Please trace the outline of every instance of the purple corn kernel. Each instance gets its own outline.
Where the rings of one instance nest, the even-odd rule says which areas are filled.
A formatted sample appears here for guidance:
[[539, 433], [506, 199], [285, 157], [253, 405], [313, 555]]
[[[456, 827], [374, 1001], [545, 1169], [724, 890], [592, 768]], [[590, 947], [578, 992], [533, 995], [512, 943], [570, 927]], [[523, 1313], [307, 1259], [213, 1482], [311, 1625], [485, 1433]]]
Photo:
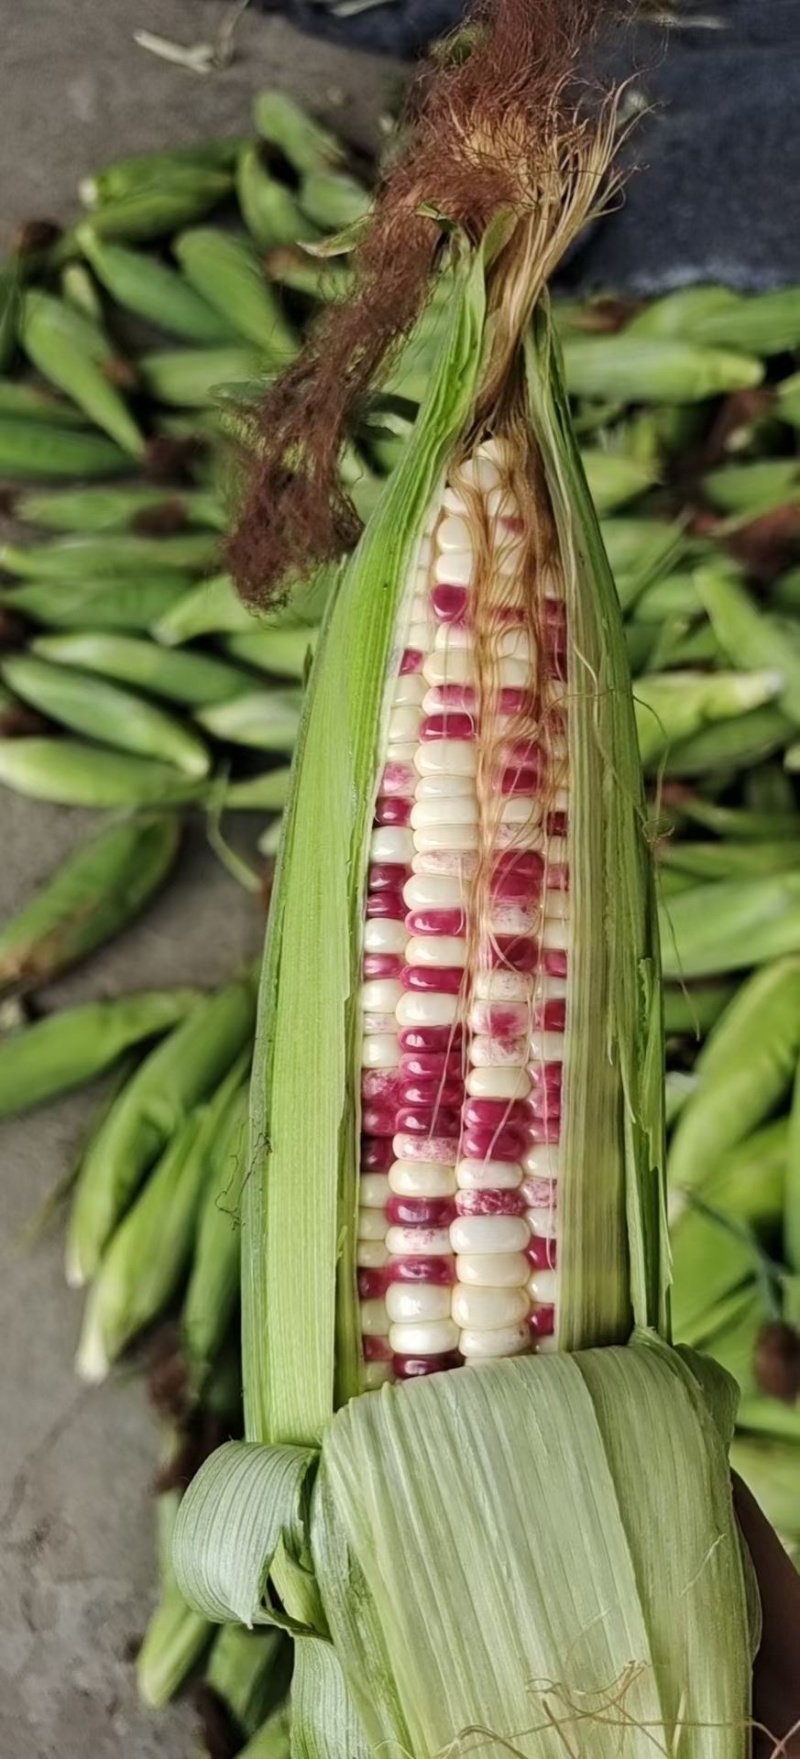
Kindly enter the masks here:
[[379, 1336], [362, 1336], [362, 1348], [365, 1361], [387, 1362], [392, 1360], [392, 1352], [387, 1339]]
[[388, 954], [365, 954], [362, 963], [363, 975], [365, 979], [400, 979], [404, 968], [404, 962], [401, 956]]
[[391, 891], [385, 891], [377, 893], [368, 893], [366, 901], [366, 909], [365, 914], [368, 919], [376, 919], [403, 920], [405, 905], [401, 892]]
[[379, 796], [376, 803], [373, 823], [377, 826], [397, 826], [404, 827], [409, 826], [412, 808], [412, 800], [408, 798], [385, 796]]
[[526, 1250], [526, 1255], [533, 1268], [541, 1270], [556, 1268], [557, 1258], [556, 1240], [552, 1239], [533, 1236]]
[[450, 1055], [461, 1045], [463, 1034], [462, 1027], [433, 1027], [418, 1026], [403, 1029], [398, 1036], [402, 1052], [421, 1052]]
[[405, 1256], [392, 1259], [386, 1268], [385, 1275], [388, 1282], [411, 1283], [426, 1283], [438, 1286], [452, 1286], [456, 1281], [455, 1262], [453, 1256]]
[[455, 1213], [453, 1201], [449, 1198], [439, 1199], [412, 1198], [393, 1194], [388, 1200], [386, 1208], [387, 1221], [391, 1224], [403, 1227], [420, 1227], [430, 1229], [436, 1229], [449, 1226], [453, 1219]]
[[468, 1216], [485, 1216], [500, 1215], [521, 1216], [525, 1214], [527, 1206], [520, 1190], [506, 1190], [487, 1189], [459, 1191], [456, 1197], [456, 1210], [459, 1215]]
[[358, 1293], [361, 1300], [365, 1300], [384, 1297], [388, 1283], [387, 1270], [383, 1268], [360, 1268], [357, 1273], [357, 1281]]
[[537, 1338], [553, 1336], [555, 1329], [555, 1308], [551, 1305], [544, 1305], [533, 1310], [529, 1322], [532, 1334]]
[[444, 1371], [460, 1366], [462, 1359], [457, 1352], [426, 1356], [418, 1356], [394, 1354], [392, 1358], [392, 1366], [397, 1377], [401, 1379], [421, 1377]]
[[429, 1135], [435, 1130], [437, 1134], [450, 1137], [458, 1134], [459, 1122], [458, 1109], [447, 1109], [434, 1104], [430, 1106], [411, 1106], [398, 1108], [394, 1127], [397, 1132], [412, 1134], [416, 1136]]
[[458, 994], [465, 979], [464, 969], [457, 967], [435, 967], [406, 965], [403, 970], [401, 981], [404, 989], [416, 992], [452, 994]]
[[393, 1152], [391, 1140], [384, 1138], [373, 1138], [362, 1135], [360, 1155], [360, 1163], [362, 1172], [388, 1172], [396, 1158]]
[[434, 586], [431, 595], [431, 603], [435, 615], [440, 622], [451, 624], [465, 623], [468, 597], [466, 587], [442, 583]]
[[463, 1081], [452, 1081], [422, 1080], [414, 1077], [401, 1079], [396, 1093], [400, 1104], [415, 1107], [441, 1106], [450, 1109], [458, 1108], [463, 1098]]
[[372, 863], [368, 871], [368, 892], [375, 893], [390, 891], [402, 892], [402, 889], [410, 875], [410, 869], [406, 864], [384, 863]]
[[431, 742], [443, 739], [469, 741], [475, 737], [475, 725], [473, 719], [467, 714], [455, 711], [446, 711], [429, 715], [423, 721], [420, 734], [422, 742]]
[[468, 1127], [464, 1132], [462, 1142], [462, 1153], [466, 1158], [478, 1160], [497, 1160], [513, 1163], [519, 1162], [526, 1145], [526, 1132], [518, 1126], [507, 1126], [497, 1129], [477, 1125]]
[[427, 908], [408, 912], [405, 917], [405, 924], [409, 934], [422, 935], [428, 934], [436, 936], [463, 936], [466, 931], [466, 917], [464, 912], [457, 908], [441, 909]]
[[463, 1075], [463, 1063], [460, 1055], [434, 1051], [415, 1051], [404, 1054], [402, 1061], [402, 1075], [420, 1080], [457, 1079]]

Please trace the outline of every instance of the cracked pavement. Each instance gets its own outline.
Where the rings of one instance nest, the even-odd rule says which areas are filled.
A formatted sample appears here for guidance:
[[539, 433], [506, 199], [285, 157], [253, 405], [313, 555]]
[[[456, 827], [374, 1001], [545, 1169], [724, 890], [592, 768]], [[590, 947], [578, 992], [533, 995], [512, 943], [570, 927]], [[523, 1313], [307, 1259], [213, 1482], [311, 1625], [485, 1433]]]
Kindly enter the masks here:
[[[125, 1369], [101, 1389], [83, 1390], [71, 1373], [81, 1301], [64, 1287], [59, 1220], [28, 1250], [21, 1244], [26, 1225], [69, 1167], [102, 1090], [98, 1088], [0, 1128], [0, 1759], [192, 1759], [198, 1750], [192, 1715], [185, 1702], [156, 1715], [137, 1704], [132, 1652], [145, 1624], [154, 1589], [152, 1484], [157, 1436], [141, 1382]], [[230, 9], [214, 0], [29, 0], [4, 9], [0, 97], [0, 241], [4, 246], [21, 219], [46, 213], [64, 220], [74, 211], [77, 180], [113, 156], [209, 135], [247, 131], [250, 95], [268, 84], [283, 86], [324, 114], [360, 145], [375, 141], [374, 119], [384, 100], [390, 65], [303, 39], [278, 19], [246, 14], [237, 33], [237, 58], [229, 69], [207, 80], [152, 58], [134, 45], [132, 31], [143, 28], [187, 45], [214, 36]], [[179, 877], [142, 921], [82, 970], [40, 999], [48, 1004], [155, 984], [219, 982], [258, 949], [262, 929], [255, 908], [194, 836], [184, 851]], [[88, 830], [91, 815], [30, 803], [0, 791], [0, 919], [14, 909]]]

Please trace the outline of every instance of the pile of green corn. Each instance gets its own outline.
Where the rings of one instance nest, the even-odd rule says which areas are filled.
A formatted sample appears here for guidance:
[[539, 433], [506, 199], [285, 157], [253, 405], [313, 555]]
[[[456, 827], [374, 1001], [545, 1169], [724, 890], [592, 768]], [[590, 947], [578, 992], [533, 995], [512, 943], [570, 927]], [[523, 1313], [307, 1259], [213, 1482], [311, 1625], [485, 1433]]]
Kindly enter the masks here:
[[[112, 1090], [75, 1171], [67, 1245], [68, 1280], [88, 1290], [78, 1369], [93, 1381], [166, 1317], [152, 1380], [165, 1427], [158, 1528], [163, 1585], [138, 1663], [144, 1698], [161, 1704], [205, 1661], [201, 1703], [224, 1751], [279, 1752], [274, 1713], [286, 1686], [286, 1651], [276, 1633], [221, 1633], [182, 1604], [167, 1558], [179, 1494], [207, 1450], [240, 1427], [237, 1207], [246, 1165], [246, 1091], [254, 1028], [254, 982], [247, 972], [215, 994], [151, 991], [28, 1019], [29, 999], [129, 924], [171, 876], [187, 812], [203, 813], [214, 848], [255, 894], [275, 845], [303, 688], [328, 583], [316, 581], [284, 613], [256, 620], [237, 600], [218, 553], [231, 513], [232, 433], [247, 438], [247, 389], [293, 355], [308, 319], [347, 282], [347, 270], [313, 252], [316, 241], [358, 221], [370, 198], [338, 140], [273, 93], [256, 103], [256, 135], [109, 165], [82, 188], [86, 217], [60, 236], [31, 227], [0, 275], [0, 478], [5, 529], [0, 547], [0, 781], [34, 798], [105, 811], [99, 831], [0, 933], [0, 987], [14, 1002], [0, 1044], [0, 1119], [109, 1072]], [[743, 1394], [733, 1460], [793, 1550], [800, 1541], [800, 1098], [793, 1097], [800, 1051], [800, 619], [800, 289], [751, 297], [699, 287], [639, 307], [608, 298], [556, 311], [584, 461], [623, 606], [660, 878], [668, 1046], [676, 1338], [706, 1349], [737, 1377]], [[359, 512], [370, 510], [411, 429], [441, 323], [435, 297], [342, 461]], [[270, 817], [250, 861], [228, 847], [224, 815], [233, 809]]]

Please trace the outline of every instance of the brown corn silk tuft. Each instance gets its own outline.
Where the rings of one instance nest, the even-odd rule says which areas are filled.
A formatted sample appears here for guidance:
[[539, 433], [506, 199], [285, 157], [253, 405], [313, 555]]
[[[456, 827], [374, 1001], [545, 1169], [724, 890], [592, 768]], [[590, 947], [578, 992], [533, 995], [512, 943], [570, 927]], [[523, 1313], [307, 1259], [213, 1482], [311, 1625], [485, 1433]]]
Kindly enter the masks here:
[[620, 16], [620, 0], [477, 0], [465, 28], [438, 49], [436, 71], [408, 130], [408, 146], [378, 191], [369, 228], [353, 256], [355, 293], [322, 316], [301, 358], [272, 385], [257, 410], [248, 409], [248, 431], [255, 450], [238, 522], [228, 546], [228, 563], [245, 600], [267, 605], [280, 599], [284, 581], [306, 577], [319, 563], [338, 559], [360, 536], [359, 518], [339, 479], [340, 449], [370, 387], [375, 385], [424, 306], [449, 229], [476, 243], [492, 220], [506, 210], [517, 223], [492, 277], [502, 308], [489, 389], [499, 390], [526, 318], [559, 258], [586, 219], [606, 201], [619, 93], [603, 95], [585, 73], [587, 51], [602, 25]]

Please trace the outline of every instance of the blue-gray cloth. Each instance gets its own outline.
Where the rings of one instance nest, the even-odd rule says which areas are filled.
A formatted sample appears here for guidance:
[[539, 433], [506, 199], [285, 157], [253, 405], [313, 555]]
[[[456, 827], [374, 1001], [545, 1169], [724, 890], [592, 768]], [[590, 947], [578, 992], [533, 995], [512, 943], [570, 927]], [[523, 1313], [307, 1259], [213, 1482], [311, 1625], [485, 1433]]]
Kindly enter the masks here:
[[[608, 59], [616, 72], [634, 73], [635, 87], [655, 108], [635, 130], [629, 156], [639, 168], [630, 178], [621, 208], [594, 228], [566, 266], [561, 280], [579, 293], [605, 288], [646, 294], [692, 282], [713, 280], [752, 290], [800, 281], [800, 0], [682, 0], [686, 24], [667, 29], [641, 25], [618, 38]], [[361, 47], [409, 57], [458, 22], [463, 0], [392, 0], [342, 20], [312, 0], [286, 0], [285, 8], [298, 24]], [[705, 28], [703, 18], [717, 18], [720, 28]]]

